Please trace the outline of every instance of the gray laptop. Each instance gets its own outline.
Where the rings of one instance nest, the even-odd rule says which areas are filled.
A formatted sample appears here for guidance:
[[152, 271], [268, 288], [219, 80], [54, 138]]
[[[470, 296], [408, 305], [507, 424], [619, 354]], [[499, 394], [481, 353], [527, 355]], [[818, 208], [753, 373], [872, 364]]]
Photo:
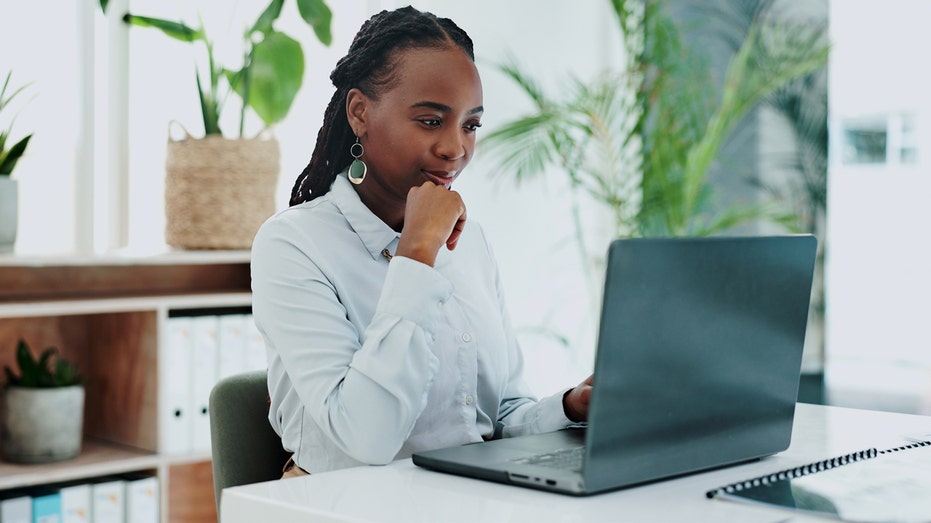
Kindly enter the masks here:
[[594, 373], [594, 385], [587, 426], [530, 436], [501, 439], [413, 454], [413, 462], [422, 468], [576, 495], [591, 494], [752, 460], [783, 451], [790, 445], [817, 245], [813, 235], [781, 236], [641, 239], [617, 239], [610, 244]]

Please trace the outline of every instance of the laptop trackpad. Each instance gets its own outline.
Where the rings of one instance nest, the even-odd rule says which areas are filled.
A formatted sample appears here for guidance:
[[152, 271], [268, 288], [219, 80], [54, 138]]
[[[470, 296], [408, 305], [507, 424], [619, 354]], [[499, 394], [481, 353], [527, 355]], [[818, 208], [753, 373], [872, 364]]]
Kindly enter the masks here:
[[585, 428], [570, 428], [547, 433], [500, 439], [460, 447], [465, 453], [471, 454], [469, 447], [477, 445], [483, 448], [475, 454], [481, 456], [481, 461], [485, 463], [503, 463], [540, 454], [552, 452], [562, 449], [584, 446], [585, 442]]
[[514, 460], [569, 447], [584, 445], [585, 439], [585, 428], [570, 428], [553, 432], [473, 443], [460, 446], [416, 453], [413, 463], [430, 468], [448, 469], [447, 464], [469, 464], [470, 468], [500, 465]]
[[533, 453], [546, 452], [562, 448], [582, 446], [585, 444], [585, 428], [581, 427], [574, 427], [553, 432], [495, 440], [495, 446], [511, 449], [523, 450]]

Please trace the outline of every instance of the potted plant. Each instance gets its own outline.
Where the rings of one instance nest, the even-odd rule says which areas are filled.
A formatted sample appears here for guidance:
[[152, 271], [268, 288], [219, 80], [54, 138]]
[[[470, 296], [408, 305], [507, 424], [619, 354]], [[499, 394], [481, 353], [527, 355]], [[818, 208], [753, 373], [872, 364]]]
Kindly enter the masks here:
[[[196, 64], [195, 80], [204, 130], [203, 138], [194, 138], [185, 129], [182, 140], [169, 140], [166, 163], [166, 242], [172, 246], [186, 248], [242, 249], [251, 247], [253, 236], [263, 221], [274, 212], [274, 196], [279, 168], [278, 141], [264, 131], [248, 139], [243, 135], [248, 108], [258, 116], [267, 131], [286, 116], [302, 84], [304, 72], [304, 53], [298, 41], [274, 27], [286, 0], [272, 0], [242, 36], [242, 63], [232, 68], [225, 67], [215, 60], [213, 44], [201, 22], [197, 28], [181, 22], [126, 13], [121, 16], [127, 24], [157, 29], [173, 39], [203, 47], [208, 64]], [[332, 14], [324, 0], [296, 0], [300, 16], [313, 30], [318, 40], [325, 45], [330, 45], [332, 38], [330, 30]], [[225, 132], [220, 126], [220, 118], [231, 96], [239, 98], [238, 130]], [[100, 0], [101, 7], [106, 12], [107, 0]]]
[[[0, 127], [0, 253], [12, 252], [17, 233], [18, 213], [18, 184], [12, 177], [13, 170], [24, 153], [32, 136], [32, 133], [14, 142], [11, 137], [13, 123], [16, 117], [12, 117], [5, 128]], [[16, 96], [25, 90], [26, 86], [19, 87], [8, 94], [12, 72], [8, 72], [0, 90], [0, 118], [4, 117], [9, 113], [4, 111]]]
[[15, 374], [9, 366], [5, 366], [6, 381], [3, 391], [2, 424], [2, 455], [4, 460], [19, 463], [45, 463], [67, 460], [77, 456], [81, 448], [85, 391], [80, 374], [74, 364], [60, 357], [56, 348], [50, 347], [43, 351], [36, 360], [25, 341], [20, 339], [17, 345], [15, 358], [20, 374]]
[[[769, 220], [791, 228], [797, 218], [778, 202], [735, 204], [719, 210], [714, 204], [714, 186], [706, 177], [721, 147], [738, 123], [751, 109], [791, 81], [826, 66], [829, 52], [823, 28], [795, 25], [764, 16], [753, 21], [728, 64], [723, 87], [719, 91], [711, 84], [708, 60], [685, 43], [672, 19], [664, 11], [664, 0], [611, 0], [626, 52], [626, 63], [587, 82], [572, 78], [568, 95], [561, 99], [551, 97], [513, 62], [499, 67], [535, 104], [531, 113], [501, 125], [482, 140], [481, 145], [498, 162], [500, 172], [521, 180], [543, 174], [545, 166], [560, 167], [568, 177], [573, 192], [586, 195], [605, 210], [610, 221], [605, 227], [611, 236], [707, 236], [721, 233], [750, 220]], [[592, 294], [599, 291], [601, 241], [589, 244], [585, 236], [591, 230], [582, 223], [577, 201], [573, 213], [576, 241], [583, 260], [595, 262], [585, 266]]]

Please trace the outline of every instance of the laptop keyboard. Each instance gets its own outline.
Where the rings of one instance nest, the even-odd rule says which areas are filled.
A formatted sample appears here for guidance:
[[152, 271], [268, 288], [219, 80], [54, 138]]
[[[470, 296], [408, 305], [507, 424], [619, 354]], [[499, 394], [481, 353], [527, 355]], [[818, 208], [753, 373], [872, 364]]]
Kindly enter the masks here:
[[583, 446], [576, 447], [560, 449], [555, 451], [517, 459], [512, 461], [516, 463], [536, 465], [581, 473], [585, 447]]

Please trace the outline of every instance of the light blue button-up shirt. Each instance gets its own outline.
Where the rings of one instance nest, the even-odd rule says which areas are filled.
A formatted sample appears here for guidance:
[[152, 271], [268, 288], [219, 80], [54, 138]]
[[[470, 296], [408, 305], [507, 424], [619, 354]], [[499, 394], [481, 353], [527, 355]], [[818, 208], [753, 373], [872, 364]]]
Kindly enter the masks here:
[[537, 401], [522, 378], [523, 360], [506, 312], [496, 263], [480, 225], [469, 220], [454, 252], [442, 248], [433, 267], [401, 256], [388, 260], [381, 251], [394, 252], [400, 236], [366, 208], [344, 176], [338, 176], [329, 193], [312, 201], [283, 210], [268, 220], [256, 235], [252, 252], [253, 317], [266, 342], [271, 404], [269, 420], [299, 466], [312, 473], [362, 464], [381, 464], [410, 456], [413, 452], [503, 437], [556, 430], [571, 424], [562, 411], [562, 392]]

